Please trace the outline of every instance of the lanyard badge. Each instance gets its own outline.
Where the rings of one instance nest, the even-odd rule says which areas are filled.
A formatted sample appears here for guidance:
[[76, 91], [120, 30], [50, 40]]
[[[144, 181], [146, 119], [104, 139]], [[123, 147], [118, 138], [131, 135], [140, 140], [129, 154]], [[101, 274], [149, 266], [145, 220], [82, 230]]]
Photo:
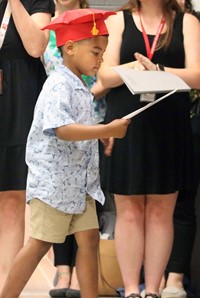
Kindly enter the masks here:
[[[141, 15], [139, 10], [138, 12], [140, 20], [141, 28], [142, 28], [142, 32], [145, 44], [147, 55], [147, 56], [151, 61], [154, 54], [158, 40], [163, 29], [165, 24], [165, 20], [164, 16], [161, 20], [159, 25], [155, 36], [151, 48], [150, 45], [149, 40], [142, 22], [142, 20]], [[155, 100], [155, 94], [153, 93], [149, 93], [145, 94], [141, 94], [140, 99], [141, 102], [151, 102]]]

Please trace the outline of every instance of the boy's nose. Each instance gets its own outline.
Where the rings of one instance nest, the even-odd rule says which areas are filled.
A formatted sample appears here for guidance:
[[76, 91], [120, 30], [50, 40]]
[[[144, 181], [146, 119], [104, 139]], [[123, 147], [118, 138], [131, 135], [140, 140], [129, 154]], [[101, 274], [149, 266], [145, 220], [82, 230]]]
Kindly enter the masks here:
[[103, 57], [102, 57], [96, 61], [99, 63], [102, 63], [103, 61]]

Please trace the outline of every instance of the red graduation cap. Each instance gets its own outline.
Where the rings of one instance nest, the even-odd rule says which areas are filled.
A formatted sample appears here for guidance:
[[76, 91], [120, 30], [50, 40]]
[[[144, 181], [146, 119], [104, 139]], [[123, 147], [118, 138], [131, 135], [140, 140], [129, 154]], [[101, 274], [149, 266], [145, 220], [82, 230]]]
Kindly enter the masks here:
[[68, 40], [78, 41], [91, 38], [97, 36], [108, 35], [108, 31], [105, 24], [105, 20], [108, 16], [116, 14], [115, 12], [86, 8], [88, 9], [83, 9], [69, 10], [65, 12], [55, 19], [41, 30], [47, 29], [55, 31], [56, 35], [56, 39], [57, 47], [64, 45]]

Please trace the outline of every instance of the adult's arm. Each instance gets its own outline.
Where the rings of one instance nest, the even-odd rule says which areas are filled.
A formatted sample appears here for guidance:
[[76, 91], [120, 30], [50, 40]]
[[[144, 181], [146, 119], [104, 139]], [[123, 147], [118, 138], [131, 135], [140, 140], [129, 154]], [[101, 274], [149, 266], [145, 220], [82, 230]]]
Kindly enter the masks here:
[[40, 57], [43, 53], [47, 45], [49, 38], [49, 30], [42, 31], [41, 28], [45, 26], [50, 22], [51, 18], [51, 13], [35, 13], [30, 16], [23, 5], [19, 0], [8, 0], [10, 4], [13, 19], [17, 30], [20, 36], [25, 49], [29, 55], [36, 58]]
[[[109, 16], [106, 22], [107, 27], [109, 32], [109, 36], [108, 43], [106, 50], [103, 56], [103, 61], [100, 69], [98, 73], [102, 84], [105, 89], [116, 87], [125, 84], [120, 77], [112, 68], [113, 66], [128, 67], [136, 69], [145, 69], [137, 60], [129, 63], [119, 65], [120, 63], [120, 51], [122, 40], [122, 36], [124, 29], [124, 21], [123, 12], [121, 11], [115, 15]], [[132, 59], [134, 60], [134, 54]]]
[[[184, 49], [185, 49], [185, 68], [176, 68], [164, 67], [164, 70], [179, 76], [181, 78], [193, 89], [200, 89], [200, 61], [199, 57], [200, 51], [200, 24], [197, 18], [191, 14], [185, 12], [183, 22], [183, 24]], [[135, 56], [142, 65], [148, 70], [156, 70], [156, 65], [151, 62], [148, 58], [136, 52]]]

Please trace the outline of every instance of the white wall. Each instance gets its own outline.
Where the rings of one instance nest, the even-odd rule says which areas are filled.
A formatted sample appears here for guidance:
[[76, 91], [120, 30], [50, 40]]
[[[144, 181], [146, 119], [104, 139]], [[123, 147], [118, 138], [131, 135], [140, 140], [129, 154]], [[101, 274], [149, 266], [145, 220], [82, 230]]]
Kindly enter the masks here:
[[[124, 3], [125, 3], [129, 0], [125, 1], [127, 0], [89, 0], [89, 2], [92, 8], [93, 7], [102, 8], [110, 10], [115, 9]], [[200, 0], [192, 0], [194, 5], [194, 7], [195, 9], [200, 11]]]
[[[90, 5], [90, 6], [96, 8], [94, 7], [99, 8], [110, 10], [114, 10], [121, 6], [122, 4], [127, 2], [129, 0], [125, 1], [127, 0], [90, 0], [88, 1]], [[197, 0], [199, 1], [200, 1], [200, 0]]]
[[196, 10], [200, 11], [200, 0], [193, 0], [193, 2], [195, 10]]

